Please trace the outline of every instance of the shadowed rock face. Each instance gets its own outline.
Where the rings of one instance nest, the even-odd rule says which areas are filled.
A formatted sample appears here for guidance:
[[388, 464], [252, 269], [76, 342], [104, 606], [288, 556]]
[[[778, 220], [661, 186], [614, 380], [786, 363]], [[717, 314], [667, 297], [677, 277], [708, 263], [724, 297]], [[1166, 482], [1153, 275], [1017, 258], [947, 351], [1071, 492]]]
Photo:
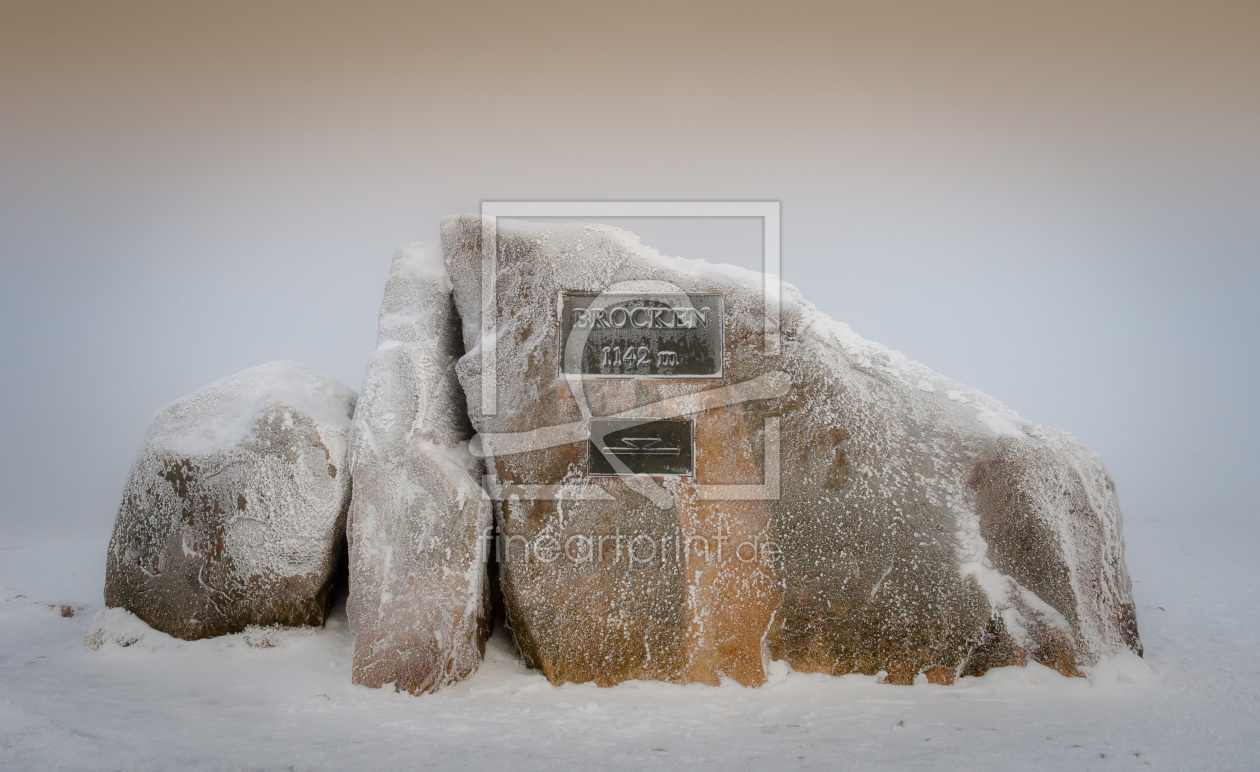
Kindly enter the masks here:
[[[499, 222], [497, 293], [497, 411], [481, 413], [481, 219], [467, 215], [443, 222], [443, 247], [468, 351], [456, 367], [472, 419], [506, 498], [496, 503], [503, 591], [512, 629], [526, 661], [553, 680], [610, 684], [637, 678], [716, 684], [723, 675], [750, 686], [764, 682], [767, 659], [786, 659], [796, 670], [836, 674], [885, 672], [890, 683], [912, 683], [920, 674], [937, 683], [1032, 659], [1069, 674], [1125, 646], [1140, 653], [1113, 485], [1097, 456], [1064, 433], [1028, 422], [996, 401], [859, 337], [784, 286], [780, 322], [781, 352], [766, 356], [761, 276], [736, 269], [661, 257], [623, 230], [590, 225], [532, 226]], [[721, 292], [725, 308], [723, 375], [717, 380], [588, 380], [576, 385], [559, 378], [558, 293], [658, 289], [665, 285], [688, 292]], [[644, 483], [622, 478], [587, 479], [585, 441], [537, 442], [534, 450], [508, 451], [512, 435], [637, 409], [639, 416], [696, 419], [696, 476]], [[776, 430], [780, 462], [777, 497], [736, 500], [714, 491], [714, 485], [760, 486]], [[754, 381], [783, 385], [774, 395], [713, 408], [702, 392]], [[509, 494], [529, 485], [556, 486], [550, 499]]]
[[471, 430], [453, 367], [463, 347], [439, 248], [414, 245], [397, 253], [382, 305], [377, 349], [371, 359], [355, 416], [352, 461], [354, 489], [348, 528], [351, 590], [346, 609], [355, 638], [353, 682], [378, 688], [387, 683], [416, 694], [429, 692], [467, 676], [481, 663], [490, 625], [488, 576], [483, 552], [493, 517], [479, 485], [484, 464], [466, 451]]
[[145, 445], [132, 468], [109, 548], [105, 592], [106, 605], [127, 608], [157, 630], [188, 640], [239, 632], [249, 625], [323, 625], [332, 578], [340, 551], [351, 482], [345, 456], [355, 393], [294, 363], [278, 362], [248, 370], [217, 382], [162, 409], [148, 430]]

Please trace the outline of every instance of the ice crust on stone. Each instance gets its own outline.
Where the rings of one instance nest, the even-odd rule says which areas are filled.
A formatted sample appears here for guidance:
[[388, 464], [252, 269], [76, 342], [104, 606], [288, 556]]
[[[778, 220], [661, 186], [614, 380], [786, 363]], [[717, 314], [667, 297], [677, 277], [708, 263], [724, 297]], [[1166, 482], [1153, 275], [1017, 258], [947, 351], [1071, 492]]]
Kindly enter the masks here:
[[240, 631], [250, 625], [319, 625], [325, 618], [332, 579], [341, 551], [350, 484], [346, 459], [355, 392], [295, 362], [273, 362], [221, 379], [163, 408], [153, 420], [132, 469], [109, 548], [105, 594], [108, 606], [128, 608], [153, 627], [177, 637], [193, 639]]
[[333, 379], [319, 376], [299, 362], [281, 361], [262, 365], [219, 380], [163, 408], [148, 429], [145, 439], [146, 447], [187, 455], [208, 454], [227, 450], [239, 444], [252, 433], [258, 420], [272, 404], [285, 404], [310, 417], [321, 426], [344, 432], [349, 429], [356, 394]]
[[413, 243], [396, 254], [380, 311], [377, 346], [369, 365], [354, 421], [352, 464], [354, 488], [349, 525], [351, 593], [346, 611], [356, 637], [353, 673], [354, 682], [376, 687], [392, 682], [399, 689], [424, 694], [473, 673], [481, 661], [490, 623], [487, 567], [483, 550], [489, 547], [490, 508], [480, 488], [483, 463], [466, 451], [471, 430], [453, 366], [463, 348], [439, 246]]
[[[746, 683], [764, 682], [765, 661], [785, 658], [798, 670], [835, 673], [888, 671], [893, 683], [910, 683], [921, 673], [948, 680], [1003, 665], [1039, 662], [1069, 675], [1125, 649], [1140, 652], [1114, 487], [1098, 456], [1067, 433], [1028, 421], [996, 400], [860, 336], [817, 310], [792, 286], [783, 284], [780, 324], [782, 355], [763, 356], [762, 274], [662, 255], [621, 229], [591, 224], [538, 225], [497, 220], [497, 307], [497, 414], [480, 414], [481, 217], [469, 216], [444, 220], [443, 239], [467, 351], [458, 368], [474, 426], [481, 434], [521, 432], [634, 408], [783, 370], [794, 386], [782, 400], [752, 403], [708, 414], [696, 427], [714, 426], [708, 451], [697, 438], [697, 465], [726, 477], [699, 482], [758, 483], [765, 417], [782, 421], [782, 496], [771, 502], [702, 502], [691, 480], [664, 483], [681, 513], [673, 523], [661, 521], [623, 481], [606, 482], [616, 502], [574, 500], [588, 486], [576, 448], [553, 448], [491, 459], [498, 482], [559, 483], [560, 501], [507, 500], [496, 505], [501, 529], [527, 540], [613, 522], [658, 533], [672, 527], [689, 537], [724, 529], [773, 538], [786, 553], [778, 564], [758, 567], [687, 565], [686, 572], [659, 570], [652, 582], [594, 568], [507, 561], [502, 567], [506, 603], [525, 658], [553, 679], [611, 683], [632, 678], [711, 682], [724, 674]], [[727, 307], [725, 377], [720, 384], [690, 381], [585, 381], [577, 391], [556, 377], [555, 297], [562, 290], [595, 292], [631, 288], [644, 282], [668, 282], [684, 291], [722, 291]]]

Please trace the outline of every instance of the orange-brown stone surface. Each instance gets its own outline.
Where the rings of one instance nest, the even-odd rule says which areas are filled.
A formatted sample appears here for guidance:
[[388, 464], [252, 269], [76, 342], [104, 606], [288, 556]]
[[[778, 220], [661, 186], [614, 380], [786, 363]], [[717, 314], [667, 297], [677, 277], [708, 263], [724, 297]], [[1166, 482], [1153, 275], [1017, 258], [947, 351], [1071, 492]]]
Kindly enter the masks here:
[[[603, 226], [497, 223], [494, 352], [497, 403], [492, 414], [482, 410], [482, 219], [468, 215], [443, 222], [443, 246], [467, 352], [457, 367], [480, 452], [487, 455], [495, 486], [501, 580], [510, 625], [525, 660], [553, 681], [613, 684], [630, 679], [759, 685], [769, 660], [785, 660], [796, 670], [834, 674], [886, 672], [887, 683], [936, 682], [1033, 659], [1068, 674], [1126, 646], [1140, 652], [1114, 488], [1097, 456], [1063, 432], [1031, 423], [994, 400], [865, 339], [819, 312], [787, 284], [783, 288], [778, 328], [781, 349], [767, 355], [761, 276], [744, 270], [661, 256], [624, 231]], [[559, 377], [558, 293], [662, 289], [724, 294], [724, 359], [721, 379], [571, 380]], [[694, 418], [696, 422], [696, 475], [655, 480], [586, 477], [586, 421], [605, 416]]]

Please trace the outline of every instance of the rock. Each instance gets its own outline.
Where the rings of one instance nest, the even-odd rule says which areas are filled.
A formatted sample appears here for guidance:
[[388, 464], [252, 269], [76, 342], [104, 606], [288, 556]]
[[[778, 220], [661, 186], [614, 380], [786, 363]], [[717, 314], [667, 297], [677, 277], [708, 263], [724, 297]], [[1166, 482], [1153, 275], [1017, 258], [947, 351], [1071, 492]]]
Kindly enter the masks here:
[[156, 629], [187, 641], [241, 631], [250, 625], [323, 625], [333, 576], [343, 545], [344, 519], [351, 489], [346, 456], [356, 394], [336, 381], [293, 362], [273, 362], [224, 378], [163, 408], [150, 425], [126, 487], [107, 556], [105, 605], [127, 609]]
[[466, 450], [472, 432], [453, 365], [464, 349], [439, 246], [413, 245], [398, 252], [385, 290], [376, 350], [370, 362], [354, 422], [352, 465], [354, 488], [349, 523], [351, 592], [347, 607], [351, 628], [356, 635], [353, 682], [375, 687], [392, 682], [397, 689], [421, 694], [454, 682], [473, 672], [481, 662], [490, 622], [486, 550], [490, 546], [491, 508], [479, 485], [485, 465]]
[[[765, 682], [767, 662], [783, 659], [799, 672], [887, 674], [887, 683], [912, 684], [920, 674], [934, 684], [1031, 659], [1068, 674], [1124, 648], [1140, 651], [1114, 486], [1097, 456], [1065, 433], [1031, 423], [998, 402], [860, 336], [816, 310], [793, 286], [782, 287], [779, 354], [763, 353], [766, 326], [759, 273], [661, 256], [621, 229], [581, 224], [546, 226], [499, 221], [497, 244], [496, 409], [492, 416], [481, 412], [481, 219], [469, 215], [444, 221], [441, 235], [468, 352], [457, 366], [481, 449], [503, 500], [496, 501], [502, 585], [511, 628], [525, 660], [553, 681], [613, 684], [633, 678], [716, 684], [724, 676], [750, 686]], [[719, 378], [568, 379], [560, 377], [559, 299], [562, 292], [629, 291], [722, 293], [724, 346]], [[694, 418], [694, 477], [586, 477], [589, 419], [617, 415], [634, 419]], [[660, 352], [654, 361], [634, 343], [631, 364], [644, 374], [673, 361]], [[693, 323], [699, 310], [632, 322]], [[661, 437], [632, 438], [638, 454]], [[629, 367], [615, 359], [596, 365]]]

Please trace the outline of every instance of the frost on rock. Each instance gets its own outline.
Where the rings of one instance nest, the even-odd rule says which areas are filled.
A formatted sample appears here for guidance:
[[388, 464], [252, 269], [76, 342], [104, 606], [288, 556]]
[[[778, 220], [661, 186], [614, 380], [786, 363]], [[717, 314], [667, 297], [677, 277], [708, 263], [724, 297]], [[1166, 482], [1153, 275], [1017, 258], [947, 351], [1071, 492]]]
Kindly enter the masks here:
[[320, 625], [324, 623], [332, 579], [341, 550], [350, 483], [346, 460], [356, 394], [341, 384], [294, 362], [273, 362], [222, 379], [161, 409], [150, 426], [126, 487], [108, 551], [105, 596], [107, 606], [125, 608], [156, 629], [187, 641], [240, 631], [251, 625]]
[[[474, 428], [484, 436], [502, 437], [638, 408], [656, 416], [661, 399], [682, 398], [682, 416], [696, 418], [696, 476], [645, 485], [635, 478], [585, 478], [585, 440], [491, 456], [489, 470], [499, 486], [556, 485], [553, 498], [507, 497], [495, 505], [502, 538], [501, 577], [510, 625], [526, 661], [552, 680], [609, 684], [636, 678], [716, 684], [724, 676], [748, 685], [765, 683], [768, 663], [782, 659], [799, 672], [886, 674], [888, 683], [911, 684], [921, 675], [938, 684], [999, 666], [1037, 662], [1071, 676], [1120, 650], [1140, 651], [1114, 486], [1098, 457], [1066, 433], [1031, 423], [1000, 403], [858, 335], [814, 309], [791, 285], [782, 287], [779, 354], [763, 354], [765, 327], [761, 274], [699, 261], [663, 257], [626, 231], [594, 224], [541, 225], [497, 221], [496, 414], [481, 414], [482, 219], [468, 215], [443, 221], [443, 245], [468, 352], [457, 365]], [[664, 287], [725, 294], [725, 357], [721, 380], [590, 380], [572, 384], [557, 377], [556, 299], [561, 290], [593, 292]], [[761, 485], [771, 420], [777, 419], [781, 463], [777, 498], [710, 498], [704, 485]], [[779, 372], [791, 383], [779, 396], [706, 409], [698, 393]], [[630, 561], [630, 538], [655, 544], [650, 561]], [[580, 538], [607, 539], [608, 550], [589, 558]], [[663, 488], [664, 506], [640, 493]]]
[[353, 681], [375, 687], [394, 682], [396, 688], [420, 694], [459, 680], [474, 671], [481, 662], [490, 625], [488, 569], [482, 552], [493, 516], [479, 484], [484, 464], [466, 450], [471, 429], [454, 367], [463, 346], [439, 247], [417, 244], [401, 250], [395, 257], [380, 314], [377, 347], [370, 361], [354, 422], [352, 465], [354, 487], [348, 528], [351, 592], [347, 609], [355, 640]]

